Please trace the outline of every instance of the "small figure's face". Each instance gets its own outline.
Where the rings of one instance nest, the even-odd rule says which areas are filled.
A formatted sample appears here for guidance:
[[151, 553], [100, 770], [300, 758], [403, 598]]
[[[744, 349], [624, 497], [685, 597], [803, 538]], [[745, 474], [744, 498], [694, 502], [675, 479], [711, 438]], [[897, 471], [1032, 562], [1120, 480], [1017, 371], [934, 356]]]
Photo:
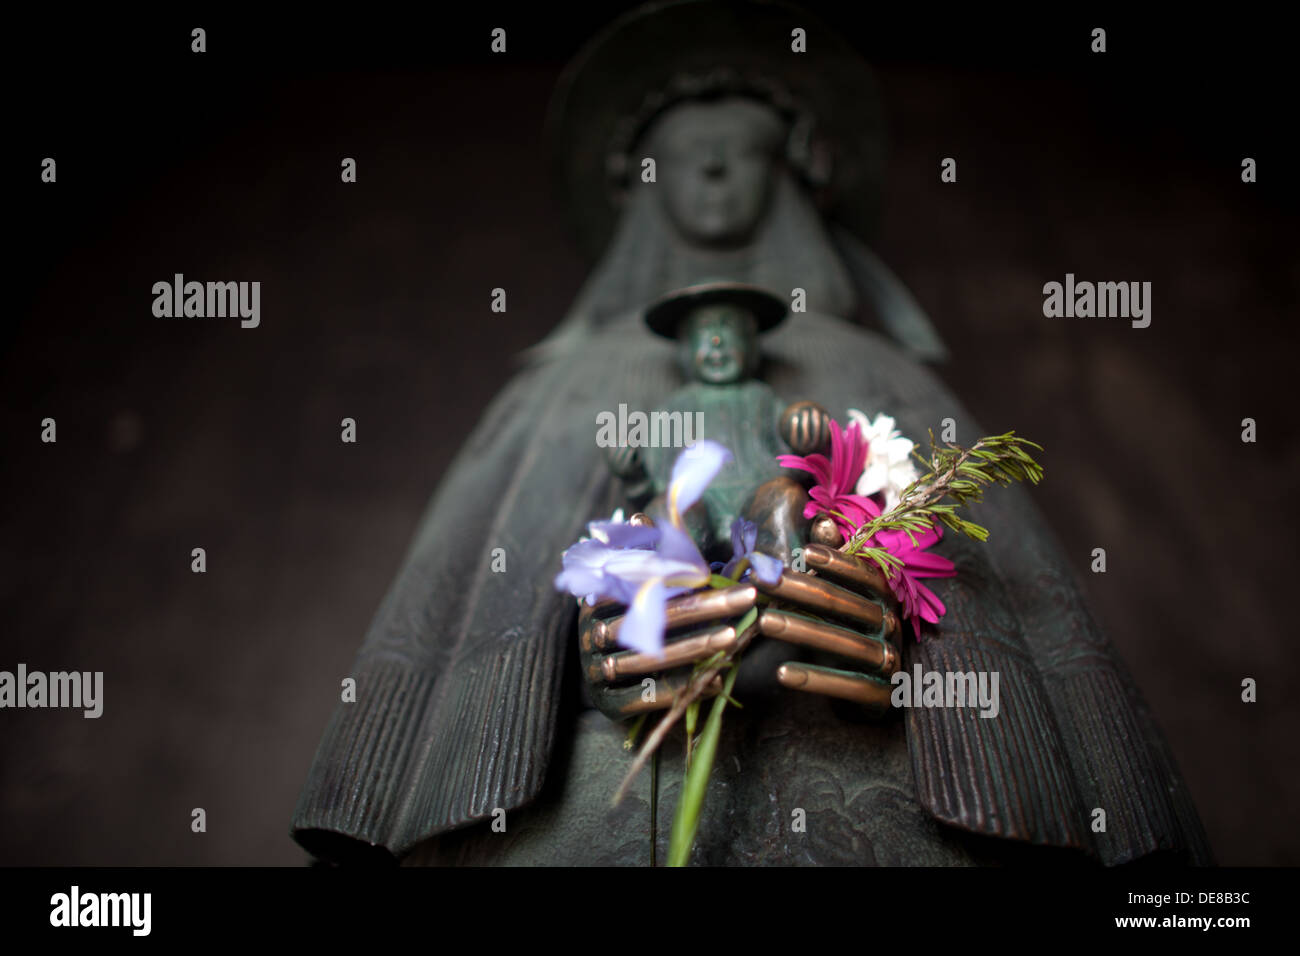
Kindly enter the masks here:
[[730, 384], [746, 378], [749, 373], [757, 341], [757, 326], [751, 312], [738, 306], [725, 304], [715, 304], [698, 308], [682, 324], [681, 341], [689, 359], [690, 368], [696, 380], [708, 384]]
[[656, 190], [669, 219], [682, 236], [701, 245], [730, 247], [748, 241], [767, 209], [786, 131], [784, 123], [772, 109], [750, 99], [730, 97], [711, 102], [689, 102], [669, 109], [647, 133], [647, 150], [656, 160]]

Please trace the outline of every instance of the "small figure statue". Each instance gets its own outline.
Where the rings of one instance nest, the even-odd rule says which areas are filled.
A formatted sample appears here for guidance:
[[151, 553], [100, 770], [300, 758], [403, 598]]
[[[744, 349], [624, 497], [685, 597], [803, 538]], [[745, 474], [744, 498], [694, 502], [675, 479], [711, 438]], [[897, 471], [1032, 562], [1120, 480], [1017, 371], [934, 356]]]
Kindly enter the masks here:
[[[786, 315], [785, 303], [768, 292], [739, 283], [716, 282], [682, 290], [656, 304], [646, 312], [646, 325], [658, 335], [678, 342], [678, 363], [689, 384], [673, 393], [657, 411], [679, 419], [694, 415], [704, 423], [704, 432], [693, 437], [717, 440], [734, 455], [686, 518], [699, 545], [706, 553], [729, 542], [733, 520], [741, 515], [759, 524], [760, 549], [785, 560], [801, 541], [803, 489], [776, 461], [782, 453], [810, 454], [826, 443], [829, 418], [823, 408], [808, 401], [785, 406], [770, 386], [754, 377], [759, 365], [758, 335], [778, 325]], [[659, 441], [646, 447], [612, 448], [611, 467], [629, 485], [628, 496], [635, 502], [642, 481], [657, 497], [647, 508], [657, 516], [678, 449]]]
[[[623, 608], [609, 605], [583, 611], [580, 627], [582, 663], [594, 704], [616, 719], [669, 705], [688, 677], [682, 670], [662, 678], [652, 709], [627, 680], [695, 663], [730, 645], [738, 635], [728, 626], [754, 606], [759, 588], [782, 601], [783, 609], [764, 609], [758, 620], [761, 635], [777, 640], [758, 643], [745, 652], [736, 691], [746, 697], [777, 684], [856, 701], [880, 713], [888, 707], [889, 677], [899, 667], [900, 655], [890, 640], [898, 633], [898, 612], [889, 589], [878, 571], [863, 562], [825, 547], [833, 530], [821, 531], [824, 541], [805, 550], [807, 492], [777, 461], [780, 454], [808, 455], [825, 447], [829, 439], [827, 410], [807, 399], [787, 406], [769, 385], [753, 377], [760, 365], [759, 334], [777, 326], [788, 313], [782, 300], [758, 288], [738, 283], [714, 282], [683, 290], [650, 307], [644, 321], [654, 333], [678, 342], [678, 365], [690, 383], [673, 393], [658, 411], [681, 420], [698, 414], [705, 427], [696, 437], [720, 442], [733, 456], [685, 516], [686, 526], [704, 555], [723, 561], [738, 550], [772, 556], [788, 567], [797, 554], [841, 584], [788, 569], [780, 581], [755, 579], [723, 591], [686, 595], [669, 602], [666, 612], [669, 632], [676, 632], [664, 658], [628, 651], [612, 653]], [[629, 504], [646, 510], [654, 521], [666, 520], [665, 496], [678, 449], [657, 443], [643, 447], [627, 445], [610, 449], [610, 466], [626, 484]], [[853, 671], [792, 660], [791, 646], [823, 654], [830, 664], [850, 660]], [[754, 537], [742, 547], [736, 538], [747, 533]]]

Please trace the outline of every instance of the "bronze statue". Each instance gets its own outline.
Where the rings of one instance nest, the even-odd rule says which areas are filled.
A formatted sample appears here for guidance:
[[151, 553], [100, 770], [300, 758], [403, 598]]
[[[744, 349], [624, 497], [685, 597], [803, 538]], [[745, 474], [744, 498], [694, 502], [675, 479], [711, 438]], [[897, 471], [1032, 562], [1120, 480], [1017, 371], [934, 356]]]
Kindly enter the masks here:
[[[656, 806], [672, 807], [680, 776], [670, 752], [614, 811], [608, 805], [628, 763], [621, 727], [593, 708], [578, 672], [578, 606], [551, 586], [561, 552], [594, 520], [629, 502], [594, 441], [597, 416], [612, 408], [657, 408], [681, 385], [672, 346], [645, 331], [645, 309], [673, 291], [715, 278], [757, 285], [803, 308], [765, 336], [759, 378], [774, 394], [812, 399], [836, 415], [850, 407], [893, 414], [904, 433], [917, 437], [951, 417], [963, 439], [984, 434], [962, 406], [916, 359], [942, 354], [937, 336], [896, 279], [847, 227], [866, 229], [879, 187], [880, 138], [870, 78], [860, 60], [810, 15], [778, 4], [685, 2], [644, 8], [618, 21], [591, 45], [563, 80], [551, 121], [582, 236], [605, 251], [567, 319], [497, 397], [438, 490], [356, 659], [357, 701], [337, 706], [292, 819], [295, 839], [322, 858], [515, 863], [650, 863], [667, 842]], [[1053, 539], [1024, 490], [1012, 487], [991, 498], [975, 516], [995, 534], [978, 548], [952, 535], [941, 545], [960, 573], [939, 585], [949, 613], [926, 641], [898, 640], [905, 669], [1001, 673], [1002, 713], [989, 721], [952, 708], [915, 708], [874, 719], [816, 695], [756, 690], [726, 728], [693, 858], [703, 863], [982, 863], [1018, 858], [1123, 863], [1156, 855], [1198, 864], [1210, 860], [1200, 824], [1163, 739], [1087, 608]], [[872, 310], [902, 349], [854, 322]], [[791, 54], [795, 26], [815, 37], [804, 54]], [[644, 158], [657, 158], [654, 182], [643, 178]], [[498, 547], [509, 557], [506, 572], [492, 569]], [[792, 834], [793, 812], [804, 811], [806, 830]]]

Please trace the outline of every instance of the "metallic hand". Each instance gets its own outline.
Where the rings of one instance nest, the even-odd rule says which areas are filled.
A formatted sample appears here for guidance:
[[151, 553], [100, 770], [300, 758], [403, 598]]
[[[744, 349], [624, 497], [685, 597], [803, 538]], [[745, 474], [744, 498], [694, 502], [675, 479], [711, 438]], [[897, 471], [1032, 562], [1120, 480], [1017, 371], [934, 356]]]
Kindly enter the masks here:
[[890, 709], [891, 678], [902, 662], [895, 642], [899, 633], [898, 606], [884, 577], [875, 565], [827, 546], [813, 543], [804, 548], [805, 565], [816, 574], [787, 570], [775, 586], [757, 585], [774, 603], [760, 612], [758, 623], [763, 636], [823, 654], [838, 663], [845, 662], [851, 670], [790, 660], [777, 668], [776, 678], [784, 687], [855, 701], [880, 714]]
[[[664, 654], [660, 657], [617, 648], [617, 636], [627, 607], [613, 600], [582, 607], [579, 617], [580, 661], [595, 706], [614, 720], [669, 707], [691, 680], [691, 665], [734, 647], [738, 639], [736, 624], [758, 601], [760, 590], [768, 598], [757, 619], [758, 635], [805, 649], [850, 669], [788, 660], [776, 667], [775, 680], [787, 688], [855, 701], [880, 714], [890, 708], [891, 677], [900, 667], [900, 655], [894, 643], [900, 630], [897, 604], [886, 581], [874, 564], [815, 542], [806, 546], [803, 553], [812, 574], [786, 569], [777, 585], [744, 582], [725, 589], [702, 589], [667, 601]], [[722, 687], [717, 678], [707, 693], [716, 694]]]
[[[601, 602], [593, 607], [583, 606], [579, 615], [580, 654], [583, 671], [596, 707], [614, 720], [669, 707], [691, 679], [691, 665], [734, 646], [738, 636], [735, 625], [755, 604], [759, 593], [753, 585], [746, 583], [723, 589], [702, 589], [666, 602], [666, 637], [663, 657], [616, 649], [617, 635], [626, 607], [614, 601]], [[721, 680], [716, 678], [706, 693], [713, 696], [721, 690]]]

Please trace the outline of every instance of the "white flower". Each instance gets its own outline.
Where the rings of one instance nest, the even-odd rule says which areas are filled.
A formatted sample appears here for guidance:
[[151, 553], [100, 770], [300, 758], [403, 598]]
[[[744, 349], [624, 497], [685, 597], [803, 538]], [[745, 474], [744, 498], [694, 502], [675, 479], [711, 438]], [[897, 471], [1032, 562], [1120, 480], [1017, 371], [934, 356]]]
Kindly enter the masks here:
[[918, 478], [919, 474], [911, 457], [914, 443], [896, 432], [894, 418], [880, 414], [871, 422], [862, 411], [851, 409], [847, 412], [851, 420], [859, 425], [860, 431], [870, 444], [863, 473], [855, 488], [857, 494], [868, 496], [883, 491], [885, 496], [885, 510], [889, 510], [898, 503], [901, 492]]

